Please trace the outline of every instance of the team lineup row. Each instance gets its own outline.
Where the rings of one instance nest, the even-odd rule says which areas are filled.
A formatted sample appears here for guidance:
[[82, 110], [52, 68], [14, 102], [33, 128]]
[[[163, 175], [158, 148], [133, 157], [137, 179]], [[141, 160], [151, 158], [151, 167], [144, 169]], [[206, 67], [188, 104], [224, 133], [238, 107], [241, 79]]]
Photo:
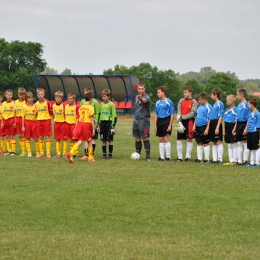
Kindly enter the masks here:
[[[76, 103], [76, 97], [74, 93], [69, 93], [67, 97], [67, 104], [62, 103], [63, 94], [60, 90], [55, 93], [55, 100], [54, 104], [45, 99], [44, 89], [37, 89], [38, 102], [34, 103], [34, 95], [21, 87], [18, 91], [19, 100], [13, 101], [13, 90], [5, 90], [6, 101], [0, 104], [1, 108], [0, 153], [7, 155], [16, 155], [15, 135], [18, 135], [21, 148], [21, 156], [32, 156], [30, 139], [35, 139], [36, 158], [44, 157], [44, 137], [46, 144], [46, 156], [51, 159], [51, 140], [52, 130], [51, 117], [54, 121], [54, 137], [56, 145], [56, 157], [67, 157], [70, 163], [78, 154], [78, 148], [84, 141], [85, 145], [85, 155], [81, 158], [90, 162], [94, 161], [95, 141], [99, 132], [102, 142], [102, 148], [103, 158], [113, 159], [113, 140], [117, 118], [115, 106], [110, 100], [111, 94], [109, 90], [103, 90], [102, 95], [103, 102], [99, 105], [97, 100], [93, 98], [93, 90], [89, 88], [84, 89], [84, 98], [78, 107]], [[183, 161], [183, 141], [187, 140], [187, 149], [184, 161], [190, 161], [193, 148], [193, 137], [197, 144], [197, 157], [196, 162], [210, 162], [210, 147], [208, 143], [212, 142], [212, 163], [222, 163], [224, 149], [222, 142], [223, 136], [228, 146], [229, 162], [223, 165], [244, 164], [251, 167], [259, 167], [259, 141], [260, 115], [256, 108], [257, 100], [253, 98], [246, 102], [246, 92], [243, 88], [237, 91], [237, 97], [240, 102], [236, 108], [235, 103], [236, 98], [233, 94], [226, 97], [226, 102], [228, 106], [224, 112], [224, 105], [220, 98], [220, 89], [216, 88], [212, 89], [210, 96], [215, 102], [212, 107], [207, 100], [207, 94], [203, 92], [198, 95], [198, 103], [192, 96], [192, 86], [186, 86], [183, 91], [184, 97], [178, 102], [177, 109], [178, 132], [177, 137], [177, 161]], [[163, 86], [157, 89], [158, 100], [154, 107], [155, 117], [154, 131], [159, 139], [159, 161], [171, 161], [171, 145], [170, 138], [175, 111], [173, 102], [167, 96], [167, 88]], [[143, 142], [146, 155], [146, 161], [150, 161], [150, 97], [145, 91], [145, 83], [138, 83], [138, 94], [135, 99], [136, 106], [133, 124], [133, 135], [135, 139], [136, 153], [141, 154]], [[250, 163], [247, 163], [250, 149], [251, 153]], [[4, 99], [0, 92], [0, 103]], [[63, 142], [63, 151], [61, 151], [61, 142]], [[68, 152], [68, 143], [70, 143], [70, 151]], [[222, 129], [222, 120], [225, 124]]]

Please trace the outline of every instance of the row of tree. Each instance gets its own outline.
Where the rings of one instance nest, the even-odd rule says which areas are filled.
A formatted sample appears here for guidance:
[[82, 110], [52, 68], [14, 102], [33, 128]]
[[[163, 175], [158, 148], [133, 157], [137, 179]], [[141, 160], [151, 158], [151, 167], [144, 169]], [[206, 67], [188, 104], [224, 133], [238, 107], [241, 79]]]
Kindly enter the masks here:
[[[243, 81], [239, 80], [235, 73], [229, 72], [218, 72], [210, 67], [201, 68], [199, 72], [190, 72], [183, 74], [176, 73], [172, 70], [160, 70], [155, 66], [153, 66], [148, 63], [141, 63], [130, 67], [119, 65], [103, 71], [103, 74], [131, 74], [136, 76], [142, 81], [146, 83], [147, 91], [151, 96], [153, 104], [157, 98], [156, 89], [160, 86], [165, 85], [168, 89], [168, 95], [176, 104], [181, 96], [185, 85], [191, 85], [194, 90], [194, 96], [203, 91], [210, 93], [211, 88], [218, 87], [222, 90], [223, 99], [229, 94], [235, 94], [237, 88], [245, 88], [251, 95], [253, 91], [260, 91], [260, 79]], [[58, 71], [49, 67], [43, 57], [43, 47], [40, 43], [16, 41], [8, 42], [4, 39], [0, 39], [0, 91], [4, 91], [9, 88], [13, 89], [16, 94], [18, 88], [23, 86], [28, 90], [35, 92], [35, 73], [54, 74], [58, 74]], [[73, 74], [71, 69], [65, 68], [60, 74]]]

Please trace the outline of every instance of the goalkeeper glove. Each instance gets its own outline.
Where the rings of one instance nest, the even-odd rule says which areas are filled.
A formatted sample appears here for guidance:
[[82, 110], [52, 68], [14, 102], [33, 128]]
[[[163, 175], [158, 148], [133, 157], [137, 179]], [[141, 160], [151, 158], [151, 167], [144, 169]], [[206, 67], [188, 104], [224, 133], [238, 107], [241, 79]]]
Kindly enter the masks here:
[[111, 135], [115, 135], [116, 131], [115, 132], [115, 128], [116, 127], [112, 126], [110, 132]]

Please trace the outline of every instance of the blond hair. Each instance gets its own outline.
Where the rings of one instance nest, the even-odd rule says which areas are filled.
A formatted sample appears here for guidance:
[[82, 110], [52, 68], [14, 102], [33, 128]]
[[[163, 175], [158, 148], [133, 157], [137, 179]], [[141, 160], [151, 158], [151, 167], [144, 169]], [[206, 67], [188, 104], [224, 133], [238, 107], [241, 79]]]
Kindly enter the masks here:
[[64, 95], [62, 91], [58, 91], [56, 92], [55, 92], [54, 96], [57, 97], [59, 97], [63, 98], [63, 94]]

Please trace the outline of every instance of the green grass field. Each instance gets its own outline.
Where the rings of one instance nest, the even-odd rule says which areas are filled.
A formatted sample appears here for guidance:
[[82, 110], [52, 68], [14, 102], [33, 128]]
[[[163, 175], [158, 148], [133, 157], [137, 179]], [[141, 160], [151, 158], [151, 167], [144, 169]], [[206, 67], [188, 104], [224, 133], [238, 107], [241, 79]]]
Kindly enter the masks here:
[[[158, 162], [158, 141], [153, 132], [151, 137], [152, 153], [152, 161], [130, 161], [130, 155], [134, 150], [134, 139], [130, 136], [132, 120], [119, 120], [115, 137], [113, 160], [101, 160], [101, 141], [97, 142], [96, 162], [92, 163], [76, 160], [74, 164], [69, 164], [66, 159], [29, 158], [0, 156], [0, 259], [166, 259], [259, 259], [260, 251], [259, 243], [260, 239], [260, 170], [240, 166], [228, 166], [177, 162]], [[176, 158], [176, 137], [175, 132], [172, 137], [172, 157]], [[195, 159], [196, 146], [194, 146], [193, 158]], [[227, 160], [227, 151], [225, 151], [225, 160]]]

